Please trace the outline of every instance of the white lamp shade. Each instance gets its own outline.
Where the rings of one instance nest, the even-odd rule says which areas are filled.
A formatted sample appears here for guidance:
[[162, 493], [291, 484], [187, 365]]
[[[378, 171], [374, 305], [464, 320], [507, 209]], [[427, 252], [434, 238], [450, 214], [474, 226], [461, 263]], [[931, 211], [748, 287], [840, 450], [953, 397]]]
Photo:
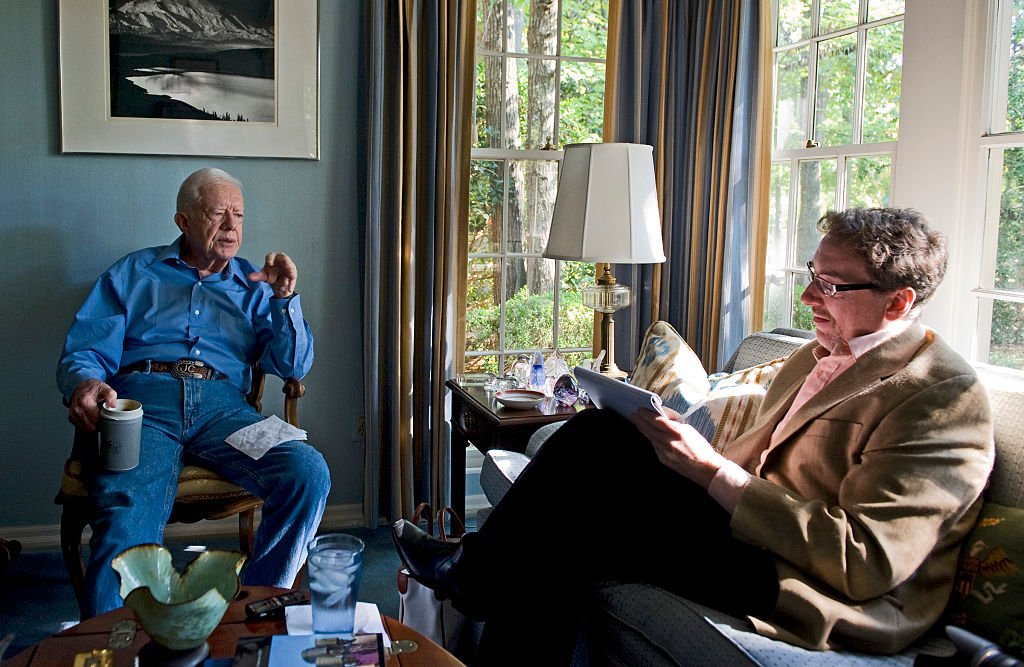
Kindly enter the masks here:
[[619, 143], [573, 144], [565, 147], [548, 241], [543, 257], [564, 260], [631, 264], [656, 263], [665, 262], [653, 161], [653, 149], [650, 145]]

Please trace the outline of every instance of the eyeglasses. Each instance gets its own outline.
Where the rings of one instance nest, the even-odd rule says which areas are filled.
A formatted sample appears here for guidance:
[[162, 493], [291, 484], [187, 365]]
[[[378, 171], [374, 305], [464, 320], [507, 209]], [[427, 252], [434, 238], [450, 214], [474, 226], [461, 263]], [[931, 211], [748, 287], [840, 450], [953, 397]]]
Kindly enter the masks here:
[[807, 266], [810, 275], [810, 279], [821, 292], [827, 296], [834, 296], [838, 292], [872, 289], [876, 289], [879, 287], [871, 283], [849, 284], [834, 284], [822, 278], [817, 275], [813, 266], [813, 261], [808, 261]]

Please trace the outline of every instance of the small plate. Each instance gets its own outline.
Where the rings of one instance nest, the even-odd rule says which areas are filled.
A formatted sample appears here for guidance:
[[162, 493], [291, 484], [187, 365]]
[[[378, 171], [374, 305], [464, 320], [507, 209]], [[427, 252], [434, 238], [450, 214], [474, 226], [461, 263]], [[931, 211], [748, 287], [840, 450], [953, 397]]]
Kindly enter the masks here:
[[533, 408], [539, 404], [545, 397], [543, 393], [538, 391], [522, 389], [512, 389], [496, 392], [495, 397], [499, 403], [508, 408], [515, 409], [528, 409]]

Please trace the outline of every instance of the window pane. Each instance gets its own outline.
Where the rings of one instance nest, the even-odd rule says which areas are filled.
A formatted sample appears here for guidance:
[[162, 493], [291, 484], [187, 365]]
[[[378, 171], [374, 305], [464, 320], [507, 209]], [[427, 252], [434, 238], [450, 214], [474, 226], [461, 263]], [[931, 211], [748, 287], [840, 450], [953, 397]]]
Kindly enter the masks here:
[[889, 203], [889, 198], [891, 174], [891, 156], [886, 155], [878, 156], [852, 157], [847, 159], [847, 207], [887, 207]]
[[500, 51], [506, 51], [503, 39], [506, 33], [503, 29], [505, 21], [506, 0], [477, 0], [477, 23], [476, 48], [481, 50]]
[[553, 55], [557, 52], [558, 2], [534, 2], [517, 0], [512, 3], [512, 24], [511, 29], [514, 36], [510, 45], [510, 51], [540, 55]]
[[782, 268], [789, 264], [786, 254], [788, 235], [788, 225], [790, 201], [790, 189], [791, 173], [790, 162], [774, 162], [771, 167], [769, 213], [769, 223], [767, 253], [767, 263], [769, 267]]
[[853, 117], [856, 62], [856, 33], [821, 41], [818, 45], [818, 57], [814, 123], [815, 129], [814, 138], [823, 146], [833, 146], [853, 143]]
[[999, 44], [998, 58], [1005, 59], [1006, 79], [1002, 79], [1001, 66], [996, 67], [998, 86], [1006, 85], [1006, 89], [998, 91], [996, 98], [998, 108], [993, 109], [992, 132], [1017, 132], [1024, 131], [1024, 0], [1013, 0], [1009, 44]]
[[508, 207], [509, 222], [507, 226], [507, 252], [542, 254], [547, 238], [556, 192], [558, 163], [553, 160], [538, 161], [534, 160], [514, 160], [509, 162], [510, 184]]
[[989, 347], [988, 363], [995, 365], [1024, 370], [1024, 304], [997, 300], [993, 304], [991, 335]]
[[598, 58], [602, 60], [606, 58], [608, 21], [608, 0], [562, 0], [562, 37], [561, 52], [563, 56], [576, 56]]
[[805, 274], [796, 274], [794, 277], [794, 282], [792, 302], [792, 327], [809, 331], [814, 329], [813, 316], [810, 308], [801, 302], [800, 298], [808, 285], [809, 277]]
[[502, 162], [489, 160], [471, 160], [470, 169], [468, 233], [468, 250], [470, 254], [499, 252], [500, 247], [500, 236], [502, 228]]
[[801, 265], [811, 259], [821, 237], [816, 227], [817, 220], [829, 209], [836, 208], [836, 179], [837, 165], [835, 160], [822, 160], [820, 161], [800, 161], [799, 166], [799, 189], [797, 207], [797, 244], [795, 260]]
[[563, 61], [561, 75], [559, 121], [559, 133], [556, 144], [560, 146], [572, 143], [601, 143], [603, 134], [603, 120], [605, 81], [605, 63], [577, 61]]
[[497, 355], [484, 355], [480, 356], [474, 355], [467, 355], [465, 359], [465, 372], [470, 373], [491, 373], [497, 375], [498, 359]]
[[505, 349], [552, 349], [553, 323], [553, 282], [554, 260], [532, 258], [510, 258], [506, 260], [508, 285], [505, 318]]
[[869, 0], [868, 9], [868, 21], [873, 21], [882, 19], [904, 13], [905, 0]]
[[1000, 206], [995, 283], [995, 288], [1024, 292], [1024, 148], [1010, 148], [1003, 152], [1002, 192], [1000, 202]]
[[543, 148], [547, 137], [554, 137], [554, 117], [556, 82], [556, 65], [554, 59], [522, 58], [510, 59], [516, 71], [516, 95], [518, 99], [516, 106], [518, 117], [518, 131], [514, 137], [509, 137], [508, 148], [529, 150]]
[[[577, 262], [560, 262], [559, 325], [559, 336], [558, 345], [559, 349], [582, 348], [593, 349], [594, 311], [582, 305], [581, 296], [583, 288], [594, 284], [595, 268], [593, 264]], [[589, 352], [582, 358], [589, 358], [593, 356]]]
[[777, 45], [791, 44], [810, 38], [811, 0], [778, 0], [778, 32]]
[[500, 292], [500, 272], [493, 258], [471, 258], [468, 263], [466, 306], [466, 351], [494, 350], [498, 347], [499, 306], [497, 297]]
[[[500, 91], [500, 85], [504, 60], [499, 57], [480, 57], [476, 63], [476, 84], [474, 109], [476, 136], [474, 147], [485, 148], [498, 148], [502, 146], [501, 135], [501, 112], [503, 101]], [[517, 101], [512, 99], [512, 104]]]
[[858, 24], [858, 0], [830, 0], [820, 3], [819, 34], [824, 34], [845, 28], [849, 28]]
[[897, 21], [867, 31], [867, 66], [865, 77], [863, 133], [863, 143], [871, 143], [898, 140], [899, 110], [902, 70], [903, 22]]
[[808, 46], [779, 52], [776, 57], [775, 79], [776, 77], [774, 132], [773, 147], [779, 149], [801, 148], [809, 136], [806, 128], [808, 73]]
[[777, 271], [769, 274], [766, 278], [766, 292], [764, 322], [764, 328], [768, 330], [779, 327], [789, 327], [788, 311], [791, 301], [786, 286], [788, 273]]

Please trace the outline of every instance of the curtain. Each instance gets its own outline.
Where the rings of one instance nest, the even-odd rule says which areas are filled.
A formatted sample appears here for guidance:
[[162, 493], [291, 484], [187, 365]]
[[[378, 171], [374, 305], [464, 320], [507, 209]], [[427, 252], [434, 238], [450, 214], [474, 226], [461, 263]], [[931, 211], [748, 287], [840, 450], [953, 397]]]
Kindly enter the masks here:
[[770, 3], [766, 0], [611, 0], [605, 108], [605, 141], [645, 143], [653, 146], [667, 261], [663, 264], [617, 268], [620, 281], [633, 286], [634, 306], [620, 315], [616, 331], [616, 359], [634, 359], [648, 324], [661, 318], [678, 329], [709, 370], [718, 369], [747, 333], [762, 324], [767, 219], [770, 110]]
[[450, 375], [456, 332], [455, 297], [462, 289], [459, 269], [468, 199], [468, 165], [471, 133], [475, 0], [374, 0], [366, 6], [366, 123], [365, 172], [363, 348], [364, 352], [366, 436], [364, 520], [372, 528], [381, 516], [390, 519], [411, 515], [415, 504], [426, 499], [437, 507], [447, 494], [449, 459], [444, 380]]

